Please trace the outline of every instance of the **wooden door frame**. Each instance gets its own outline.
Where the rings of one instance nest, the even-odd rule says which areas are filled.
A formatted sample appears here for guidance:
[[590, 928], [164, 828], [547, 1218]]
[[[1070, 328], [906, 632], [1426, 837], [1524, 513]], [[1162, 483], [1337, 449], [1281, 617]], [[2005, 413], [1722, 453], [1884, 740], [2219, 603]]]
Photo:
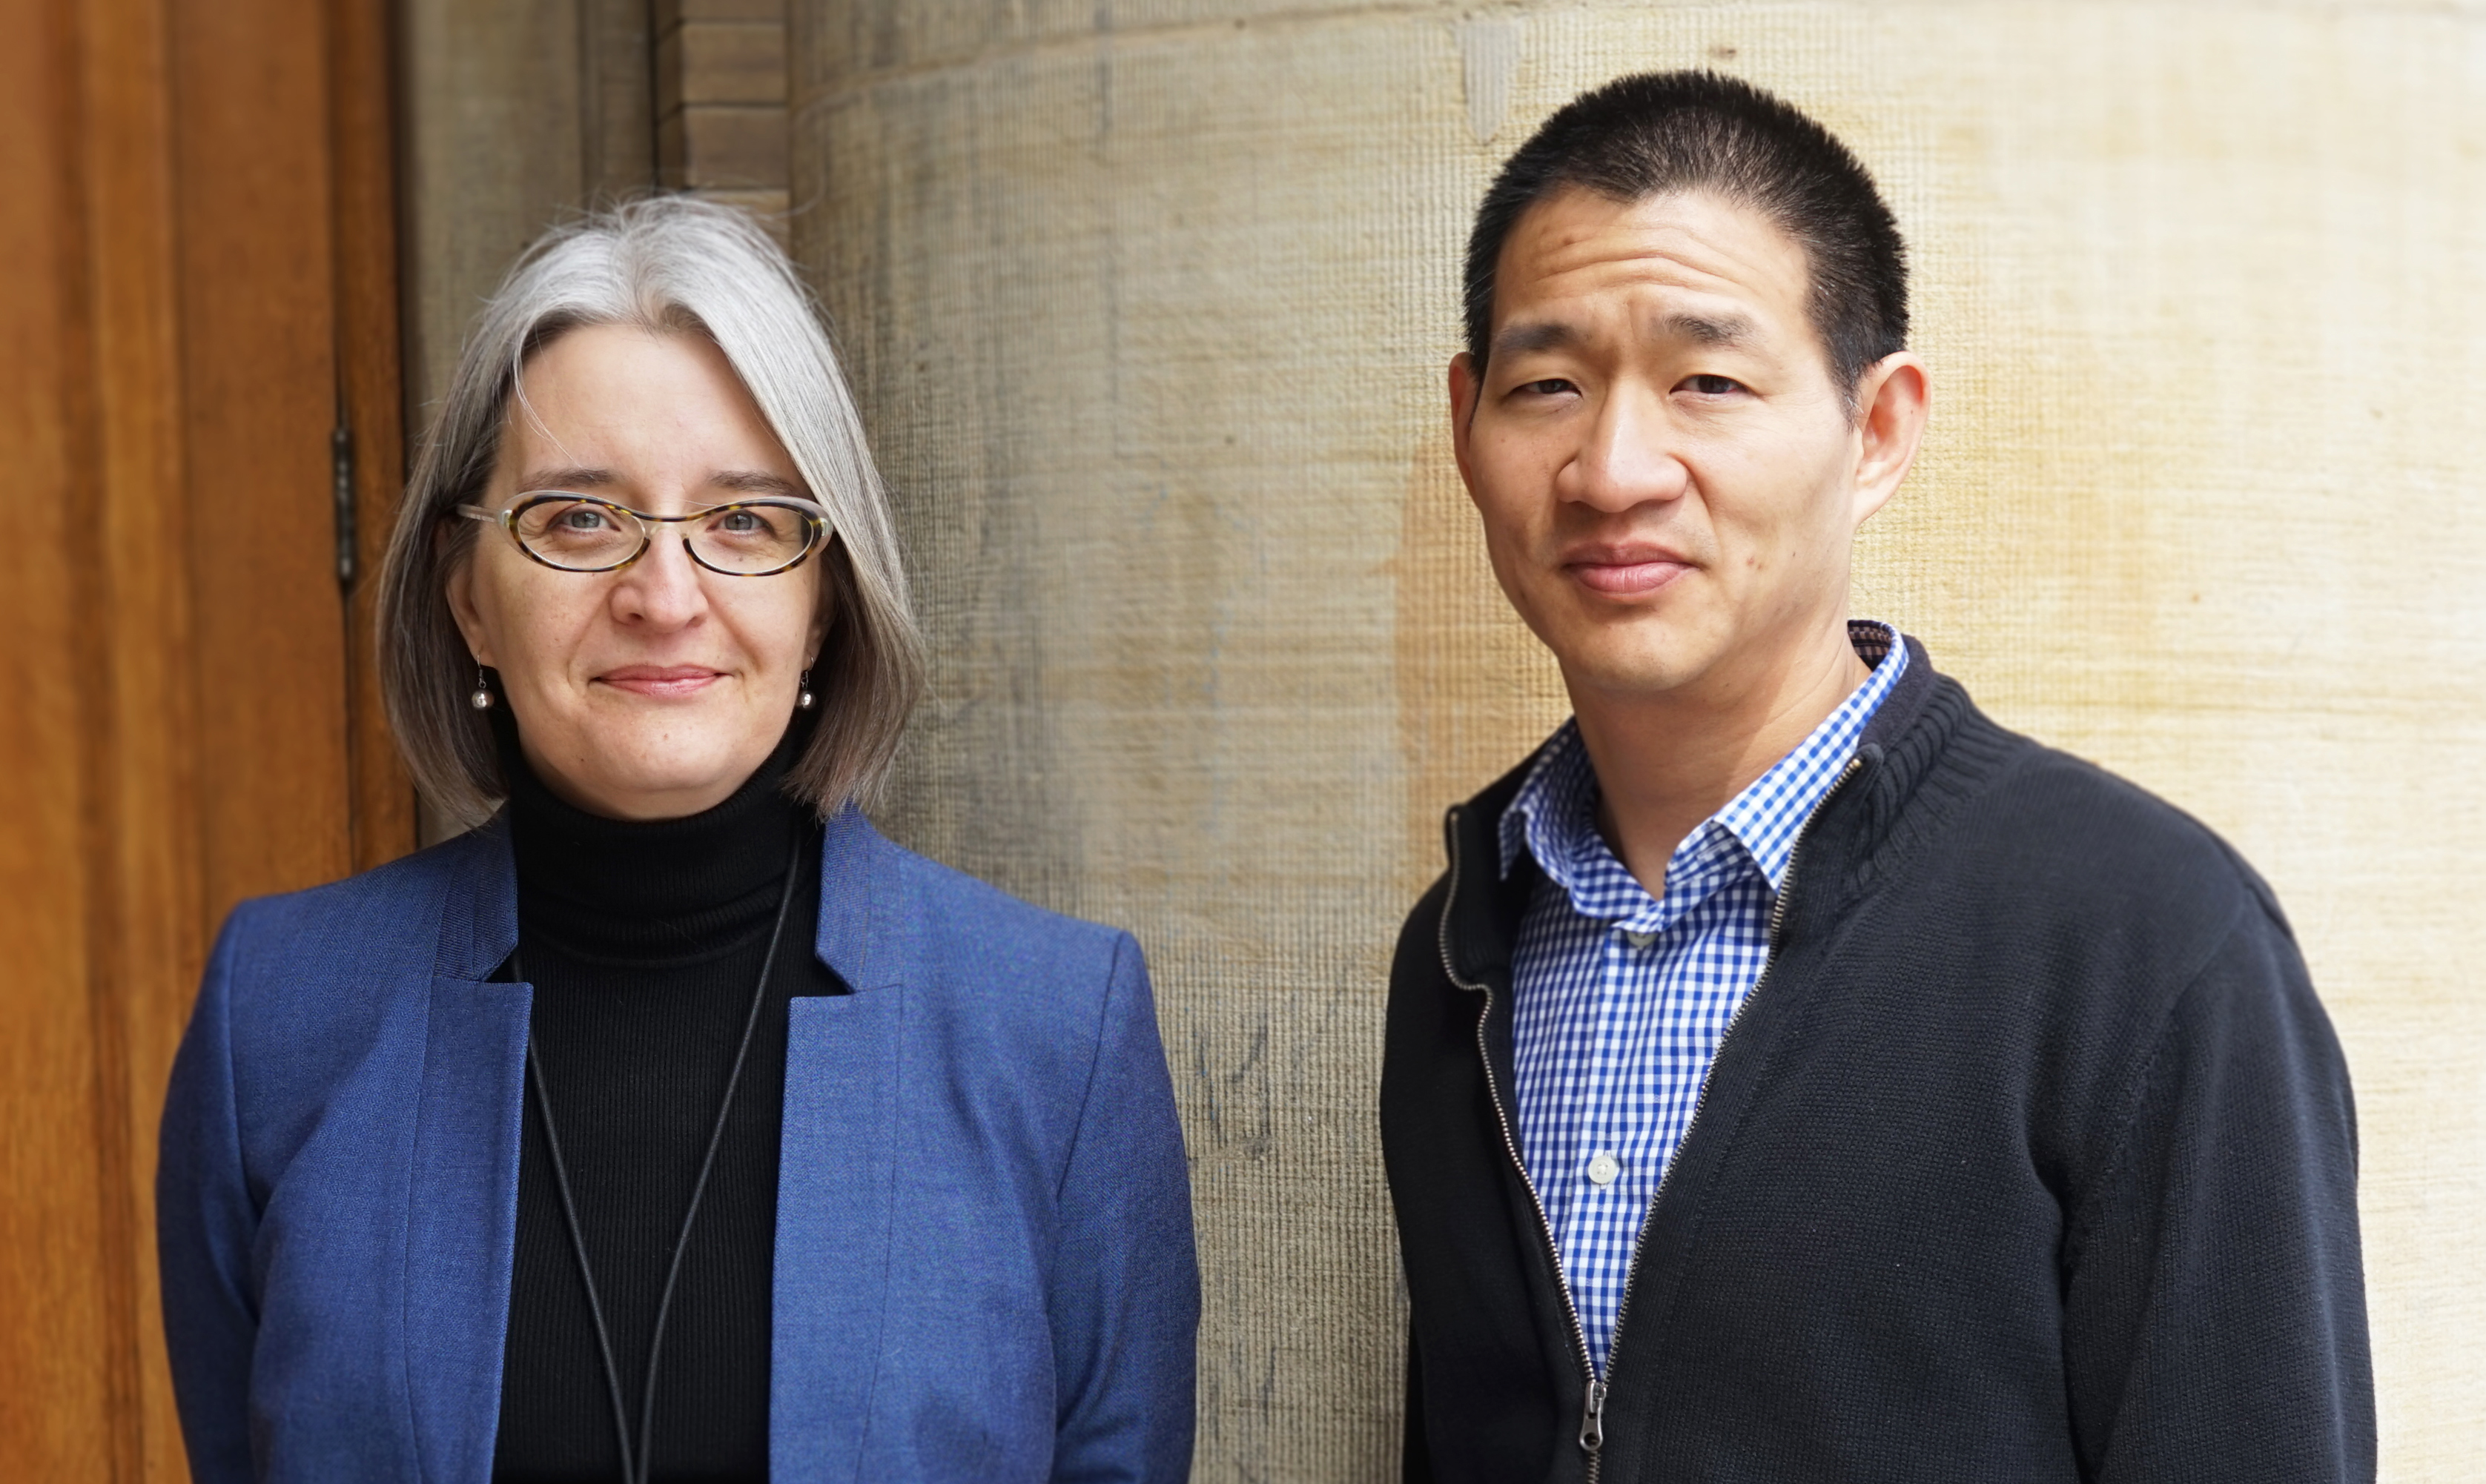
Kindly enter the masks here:
[[389, 0], [332, 0], [330, 42], [339, 398], [344, 458], [340, 498], [350, 508], [356, 571], [346, 587], [347, 715], [353, 869], [365, 870], [406, 853], [417, 841], [416, 795], [388, 726], [376, 670], [376, 580], [403, 487], [406, 447], [398, 155], [400, 148], [394, 6]]
[[[7, 800], [19, 814], [5, 861], [16, 889], [0, 915], [20, 954], [0, 991], [20, 1033], [0, 1088], [0, 1114], [16, 1137], [0, 1155], [7, 1296], [21, 1319], [0, 1337], [0, 1451], [16, 1476], [171, 1481], [187, 1475], [162, 1343], [152, 1236], [155, 1133], [166, 1079], [215, 925], [237, 896], [308, 885], [401, 855], [413, 844], [413, 791], [389, 741], [373, 668], [372, 593], [402, 474], [392, 13], [384, 0], [11, 0], [23, 51], [12, 109], [10, 240], [30, 253], [7, 319], [22, 344], [7, 437], [39, 509], [0, 605], [23, 638], [24, 712], [0, 729]], [[254, 666], [255, 655], [218, 652], [211, 635], [270, 631], [297, 637], [315, 664]], [[253, 750], [269, 739], [325, 759], [307, 776], [270, 776]], [[257, 553], [247, 585], [213, 564], [239, 546]], [[335, 529], [346, 531], [353, 572], [341, 584]], [[290, 341], [259, 334], [289, 315]]]

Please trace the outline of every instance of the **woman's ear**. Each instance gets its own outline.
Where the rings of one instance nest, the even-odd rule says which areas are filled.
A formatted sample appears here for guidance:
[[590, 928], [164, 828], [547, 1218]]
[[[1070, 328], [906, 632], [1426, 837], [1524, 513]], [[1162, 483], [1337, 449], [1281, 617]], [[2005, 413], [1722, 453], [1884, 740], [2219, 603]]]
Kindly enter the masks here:
[[833, 545], [821, 552], [815, 580], [816, 595], [807, 642], [807, 650], [815, 665], [825, 640], [837, 621], [841, 589], [837, 571], [832, 565], [836, 553]]
[[443, 591], [453, 618], [478, 666], [492, 667], [496, 663], [492, 656], [485, 624], [476, 602], [473, 589], [474, 573], [473, 554], [471, 550], [462, 558], [455, 561], [446, 577]]

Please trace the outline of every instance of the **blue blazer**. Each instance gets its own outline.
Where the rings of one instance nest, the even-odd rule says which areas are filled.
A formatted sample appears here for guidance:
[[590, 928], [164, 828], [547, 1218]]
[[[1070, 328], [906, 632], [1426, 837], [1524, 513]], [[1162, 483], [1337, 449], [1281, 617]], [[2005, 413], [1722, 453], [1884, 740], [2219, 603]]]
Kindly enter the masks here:
[[[1189, 1471], [1199, 1295], [1185, 1158], [1143, 960], [1128, 935], [1044, 913], [889, 843], [851, 810], [826, 831], [816, 953], [853, 993], [791, 1001], [775, 1254], [769, 1453], [774, 1480], [1178, 1480]], [[196, 1479], [486, 1481], [491, 1470], [511, 1271], [530, 986], [487, 982], [518, 939], [513, 868], [506, 828], [498, 823], [345, 882], [237, 907], [221, 933], [174, 1068], [161, 1132], [157, 1219], [164, 1315], [180, 1415]]]

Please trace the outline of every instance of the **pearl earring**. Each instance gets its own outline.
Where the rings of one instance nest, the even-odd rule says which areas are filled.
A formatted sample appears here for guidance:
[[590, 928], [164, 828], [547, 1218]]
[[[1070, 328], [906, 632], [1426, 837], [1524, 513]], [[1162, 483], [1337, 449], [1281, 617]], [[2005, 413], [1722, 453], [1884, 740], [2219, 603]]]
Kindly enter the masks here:
[[811, 688], [811, 671], [807, 669], [802, 672], [798, 686], [798, 696], [796, 703], [798, 709], [811, 709], [815, 704], [815, 697]]
[[487, 710], [494, 704], [494, 699], [487, 682], [484, 670], [479, 665], [476, 676], [476, 687], [468, 698], [470, 705], [478, 711]]

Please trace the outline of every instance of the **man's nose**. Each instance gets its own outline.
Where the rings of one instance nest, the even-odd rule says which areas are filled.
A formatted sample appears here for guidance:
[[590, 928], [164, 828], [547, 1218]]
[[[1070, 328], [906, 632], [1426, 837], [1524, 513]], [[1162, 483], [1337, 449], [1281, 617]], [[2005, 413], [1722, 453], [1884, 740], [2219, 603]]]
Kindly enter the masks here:
[[1604, 397], [1589, 434], [1557, 483], [1561, 497], [1615, 514], [1646, 504], [1680, 499], [1688, 487], [1689, 472], [1673, 447], [1677, 432], [1660, 396], [1628, 387], [1616, 387]]

